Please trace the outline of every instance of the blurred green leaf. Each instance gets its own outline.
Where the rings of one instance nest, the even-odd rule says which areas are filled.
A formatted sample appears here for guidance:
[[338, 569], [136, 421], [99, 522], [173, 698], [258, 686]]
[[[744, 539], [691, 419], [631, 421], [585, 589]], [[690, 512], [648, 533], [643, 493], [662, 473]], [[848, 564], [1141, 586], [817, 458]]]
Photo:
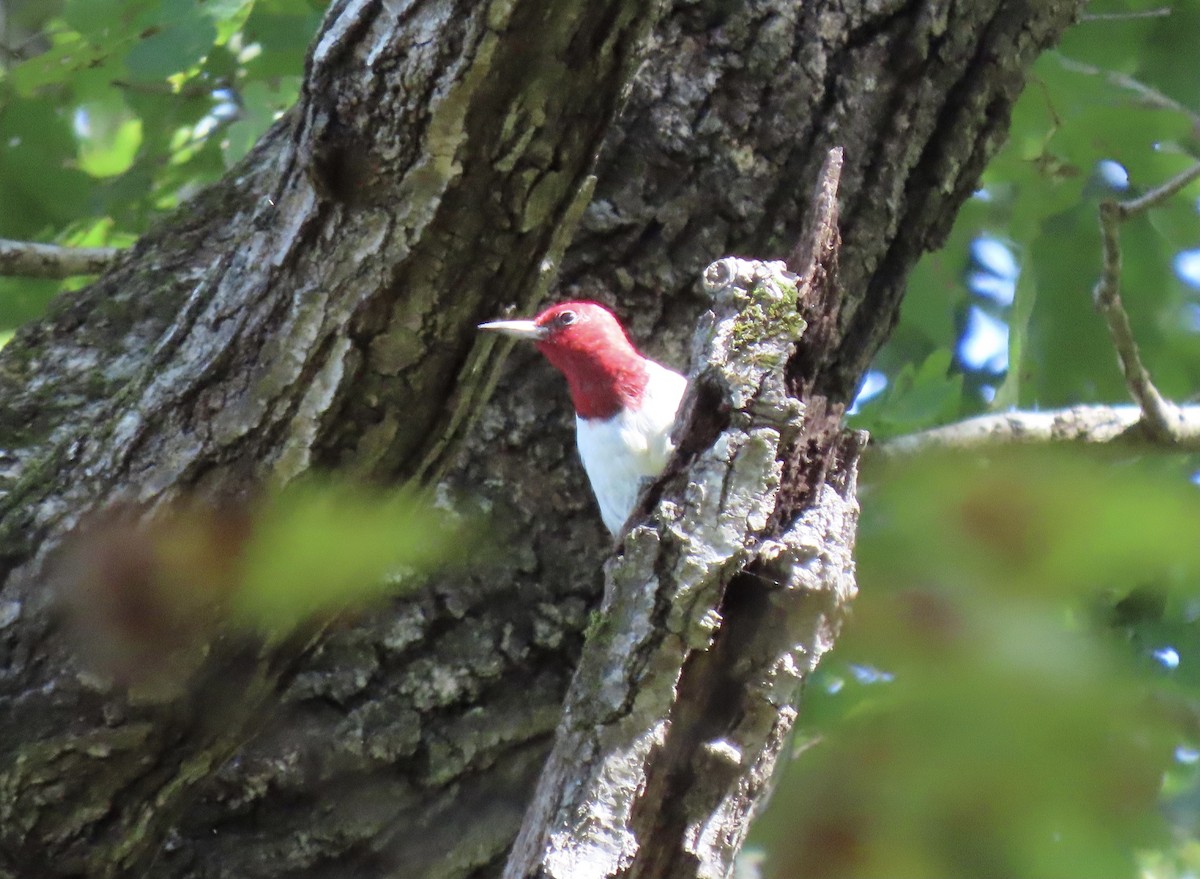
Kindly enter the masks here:
[[130, 114], [121, 102], [82, 104], [78, 111], [86, 120], [86, 133], [79, 139], [79, 167], [94, 177], [110, 177], [123, 173], [129, 169], [142, 142], [142, 120]]
[[930, 354], [918, 368], [907, 364], [894, 379], [884, 393], [867, 403], [850, 421], [855, 428], [868, 430], [879, 439], [914, 431], [926, 426], [951, 420], [960, 412], [962, 395], [962, 375], [951, 375], [952, 353], [946, 349], [939, 349]]
[[66, 0], [63, 10], [63, 17], [67, 25], [85, 37], [94, 45], [102, 46], [115, 39], [120, 39], [127, 31], [132, 23], [155, 5], [156, 0]]
[[246, 63], [248, 78], [259, 79], [297, 73], [302, 69], [304, 56], [312, 37], [323, 16], [323, 4], [290, 0], [257, 0], [243, 28], [247, 42], [259, 44], [261, 51]]
[[84, 212], [87, 201], [90, 179], [74, 167], [76, 143], [68, 118], [53, 100], [33, 98], [11, 100], [0, 109], [0, 195], [0, 201], [6, 208], [0, 215], [0, 236], [20, 239], [38, 237], [45, 229], [66, 224]]
[[307, 482], [292, 487], [273, 498], [255, 515], [251, 540], [245, 549], [242, 583], [235, 596], [235, 613], [249, 624], [269, 632], [285, 632], [303, 620], [319, 613], [334, 613], [401, 588], [402, 575], [411, 575], [447, 561], [462, 544], [462, 530], [417, 496], [401, 492], [384, 493], [357, 486]]
[[0, 277], [0, 333], [10, 338], [17, 327], [40, 316], [44, 313], [60, 286], [57, 282], [49, 280], [12, 277]]
[[1193, 0], [1178, 1], [1170, 4], [1170, 15], [1148, 20], [1151, 26], [1136, 60], [1134, 75], [1138, 78], [1152, 84], [1184, 105], [1195, 109], [1200, 107], [1200, 83], [1188, 70], [1188, 65], [1179, 63], [1195, 47], [1194, 36], [1200, 29], [1200, 5]]
[[60, 85], [74, 76], [100, 61], [104, 55], [103, 50], [91, 45], [75, 32], [59, 30], [54, 33], [52, 47], [47, 51], [15, 65], [8, 73], [8, 80], [21, 97], [31, 97], [46, 87]]
[[204, 0], [201, 4], [202, 12], [216, 22], [237, 21], [249, 13], [254, 4], [254, 0]]
[[[935, 460], [911, 460], [869, 475], [887, 488], [872, 500], [871, 516], [863, 521], [863, 535], [876, 538], [860, 546], [859, 563], [868, 571], [872, 565], [887, 566], [887, 583], [928, 582], [931, 573], [962, 588], [1003, 581], [1007, 595], [1028, 587], [1036, 597], [1089, 594], [1102, 587], [1133, 588], [1150, 560], [1160, 559], [1200, 575], [1200, 492], [1173, 473], [1157, 473], [1129, 461], [1103, 455], [1092, 456], [1078, 450], [1017, 449], [999, 453], [982, 462], [972, 457], [940, 453]], [[881, 525], [878, 535], [868, 531]]]
[[125, 65], [133, 78], [145, 81], [163, 80], [172, 74], [186, 70], [203, 59], [217, 38], [217, 30], [212, 20], [194, 0], [161, 0], [161, 7], [137, 44], [131, 48], [125, 58]]
[[248, 83], [242, 94], [242, 115], [227, 128], [222, 144], [222, 151], [226, 166], [232, 166], [247, 153], [281, 112], [293, 103], [298, 95], [300, 82], [298, 77], [278, 77], [270, 84], [258, 81]]
[[[807, 690], [800, 738], [804, 755], [780, 782], [770, 811], [756, 828], [771, 877], [990, 877], [1133, 876], [1143, 850], [1170, 844], [1159, 799], [1176, 744], [1188, 733], [1184, 703], [1197, 697], [1149, 658], [1149, 649], [1170, 644], [1200, 668], [1197, 624], [1183, 622], [1184, 607], [1200, 602], [1200, 494], [1172, 467], [1152, 467], [1109, 457], [1023, 449], [984, 460], [944, 454], [864, 474], [869, 483], [858, 548], [860, 594], [833, 661]], [[1125, 594], [1153, 582], [1170, 600], [1125, 610], [1125, 621], [1093, 622], [1088, 610], [1104, 596]], [[1136, 643], [1122, 640], [1127, 626], [1140, 627]]]
[[[962, 668], [971, 673], [905, 682], [907, 665], [897, 673], [897, 700], [857, 714], [829, 730], [776, 791], [772, 808], [754, 834], [768, 847], [768, 877], [961, 877], [1131, 877], [1139, 848], [1166, 843], [1165, 825], [1154, 805], [1162, 768], [1169, 761], [1170, 739], [1163, 723], [1126, 684], [1100, 674], [1104, 664], [1087, 654], [1073, 655], [1070, 645], [1046, 654], [1034, 643], [1025, 657], [1029, 670]], [[1064, 660], [1092, 667], [1089, 675], [1058, 674]], [[971, 661], [955, 655], [940, 657], [944, 663]]]

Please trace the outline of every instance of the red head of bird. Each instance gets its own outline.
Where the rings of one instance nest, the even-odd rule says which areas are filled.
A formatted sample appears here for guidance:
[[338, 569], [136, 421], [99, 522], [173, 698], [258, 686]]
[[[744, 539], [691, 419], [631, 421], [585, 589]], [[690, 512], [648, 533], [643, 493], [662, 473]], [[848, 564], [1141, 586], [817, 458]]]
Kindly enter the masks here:
[[616, 535], [633, 508], [642, 482], [660, 474], [672, 449], [669, 436], [686, 382], [680, 375], [639, 354], [613, 313], [598, 303], [579, 301], [552, 305], [532, 319], [496, 321], [481, 324], [479, 328], [533, 341], [543, 355], [565, 375], [576, 414], [578, 448], [606, 525]]

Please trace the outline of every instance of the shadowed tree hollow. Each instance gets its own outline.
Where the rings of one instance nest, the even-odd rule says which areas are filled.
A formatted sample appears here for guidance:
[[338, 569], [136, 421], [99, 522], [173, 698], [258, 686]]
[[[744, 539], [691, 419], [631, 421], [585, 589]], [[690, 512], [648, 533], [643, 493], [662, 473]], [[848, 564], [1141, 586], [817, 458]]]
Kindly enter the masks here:
[[[333, 2], [309, 54], [300, 100], [223, 179], [167, 217], [91, 286], [58, 298], [48, 316], [22, 329], [0, 355], [0, 869], [5, 875], [106, 876], [499, 876], [552, 743], [610, 547], [573, 456], [569, 414], [555, 376], [529, 355], [514, 355], [501, 375], [501, 350], [474, 325], [557, 295], [611, 303], [652, 355], [685, 370], [689, 338], [708, 302], [696, 279], [722, 256], [783, 260], [818, 221], [812, 190], [830, 148], [842, 147], [836, 292], [813, 314], [794, 371], [808, 411], [838, 413], [896, 320], [908, 270], [923, 252], [938, 245], [1004, 134], [1027, 67], [1079, 14], [1080, 0], [805, 4], [788, 2], [397, 3]], [[80, 520], [118, 503], [149, 509], [188, 499], [235, 505], [252, 488], [283, 485], [311, 470], [335, 470], [377, 482], [437, 484], [445, 497], [488, 510], [494, 536], [486, 559], [310, 643], [260, 646], [218, 639], [182, 695], [140, 697], [81, 672], [48, 586], [55, 551]], [[852, 493], [852, 469], [831, 463], [804, 496]], [[685, 826], [684, 787], [657, 821], [633, 805], [630, 827]], [[827, 458], [846, 441], [829, 429], [796, 455]], [[582, 876], [651, 868], [619, 858]], [[685, 857], [660, 875], [710, 875]], [[747, 814], [729, 815], [728, 833], [743, 834]], [[726, 626], [754, 607], [727, 607]], [[713, 694], [681, 692], [681, 706]], [[546, 847], [571, 845], [550, 832]]]

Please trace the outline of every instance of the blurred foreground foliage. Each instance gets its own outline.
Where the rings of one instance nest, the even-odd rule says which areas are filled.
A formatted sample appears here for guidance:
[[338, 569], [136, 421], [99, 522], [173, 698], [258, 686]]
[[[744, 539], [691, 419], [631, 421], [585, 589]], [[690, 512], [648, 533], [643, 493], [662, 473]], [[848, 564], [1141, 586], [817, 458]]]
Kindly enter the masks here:
[[428, 573], [449, 563], [473, 529], [466, 519], [432, 507], [426, 499], [409, 491], [386, 491], [355, 484], [308, 479], [250, 502], [215, 506], [194, 501], [146, 512], [130, 508], [111, 508], [83, 522], [66, 546], [55, 576], [71, 623], [91, 671], [134, 686], [184, 683], [195, 663], [217, 638], [284, 640], [294, 634], [309, 636], [334, 619], [366, 608], [383, 597], [415, 588]]
[[416, 585], [420, 576], [454, 559], [463, 562], [462, 547], [470, 532], [464, 521], [432, 506], [419, 495], [403, 490], [382, 491], [343, 483], [303, 481], [272, 498], [258, 510], [243, 556], [241, 587], [236, 593], [232, 611], [239, 620], [269, 632], [285, 631], [316, 615], [359, 605]]
[[982, 460], [952, 456], [891, 466], [886, 473], [867, 471], [859, 554], [861, 592], [831, 663], [822, 669], [807, 691], [796, 747], [805, 755], [792, 767], [756, 832], [768, 851], [768, 876], [959, 877], [1131, 877], [1153, 851], [1161, 864], [1187, 858], [1186, 850], [1172, 851], [1172, 829], [1183, 839], [1198, 817], [1180, 810], [1179, 796], [1196, 798], [1195, 748], [1200, 746], [1200, 540], [1200, 497], [1179, 467], [1025, 448]]

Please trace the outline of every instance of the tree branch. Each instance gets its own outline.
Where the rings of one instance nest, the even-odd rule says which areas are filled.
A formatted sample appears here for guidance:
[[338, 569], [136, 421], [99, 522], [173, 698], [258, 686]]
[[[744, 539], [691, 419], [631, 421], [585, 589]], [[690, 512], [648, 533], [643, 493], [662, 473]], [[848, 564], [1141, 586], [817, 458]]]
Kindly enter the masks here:
[[1099, 215], [1103, 244], [1103, 272], [1094, 289], [1094, 302], [1106, 321], [1131, 396], [1141, 409], [1146, 429], [1162, 442], [1175, 442], [1180, 429], [1180, 416], [1175, 406], [1163, 398], [1155, 386], [1141, 359], [1128, 316], [1120, 297], [1121, 268], [1120, 223], [1144, 212], [1175, 194], [1200, 177], [1199, 163], [1159, 187], [1135, 199], [1119, 202], [1110, 200], [1100, 203]]
[[1139, 11], [1108, 13], [1085, 13], [1080, 17], [1080, 21], [1120, 21], [1147, 18], [1165, 17], [1172, 14], [1172, 9], [1168, 6], [1159, 8]]
[[1200, 162], [1156, 188], [1134, 199], [1116, 203], [1117, 219], [1122, 221], [1132, 218], [1161, 203], [1177, 193], [1196, 180], [1200, 178]]
[[[1126, 74], [1116, 71], [1105, 69], [1060, 55], [1059, 62], [1067, 70], [1085, 75], [1103, 78], [1109, 84], [1128, 91], [1140, 98], [1143, 105], [1150, 108], [1166, 110], [1183, 114], [1200, 125], [1200, 114], [1180, 102]], [[1119, 14], [1123, 17], [1149, 17], [1145, 15]], [[1171, 10], [1160, 10], [1168, 15]], [[1089, 16], [1084, 16], [1084, 20], [1089, 20]], [[1090, 19], [1097, 20], [1098, 16]]]
[[101, 273], [113, 262], [121, 251], [117, 248], [108, 247], [96, 248], [73, 248], [60, 245], [4, 239], [0, 239], [0, 275], [21, 276], [57, 279]]
[[1200, 452], [1200, 406], [1184, 406], [1177, 409], [1178, 418], [1172, 435], [1166, 439], [1142, 426], [1143, 412], [1138, 406], [1077, 406], [1070, 408], [1037, 412], [1014, 412], [990, 414], [872, 444], [868, 454], [892, 458], [904, 457], [941, 450], [983, 450], [1011, 445], [1052, 444], [1100, 445], [1118, 443], [1149, 447], [1166, 447], [1176, 451]]

